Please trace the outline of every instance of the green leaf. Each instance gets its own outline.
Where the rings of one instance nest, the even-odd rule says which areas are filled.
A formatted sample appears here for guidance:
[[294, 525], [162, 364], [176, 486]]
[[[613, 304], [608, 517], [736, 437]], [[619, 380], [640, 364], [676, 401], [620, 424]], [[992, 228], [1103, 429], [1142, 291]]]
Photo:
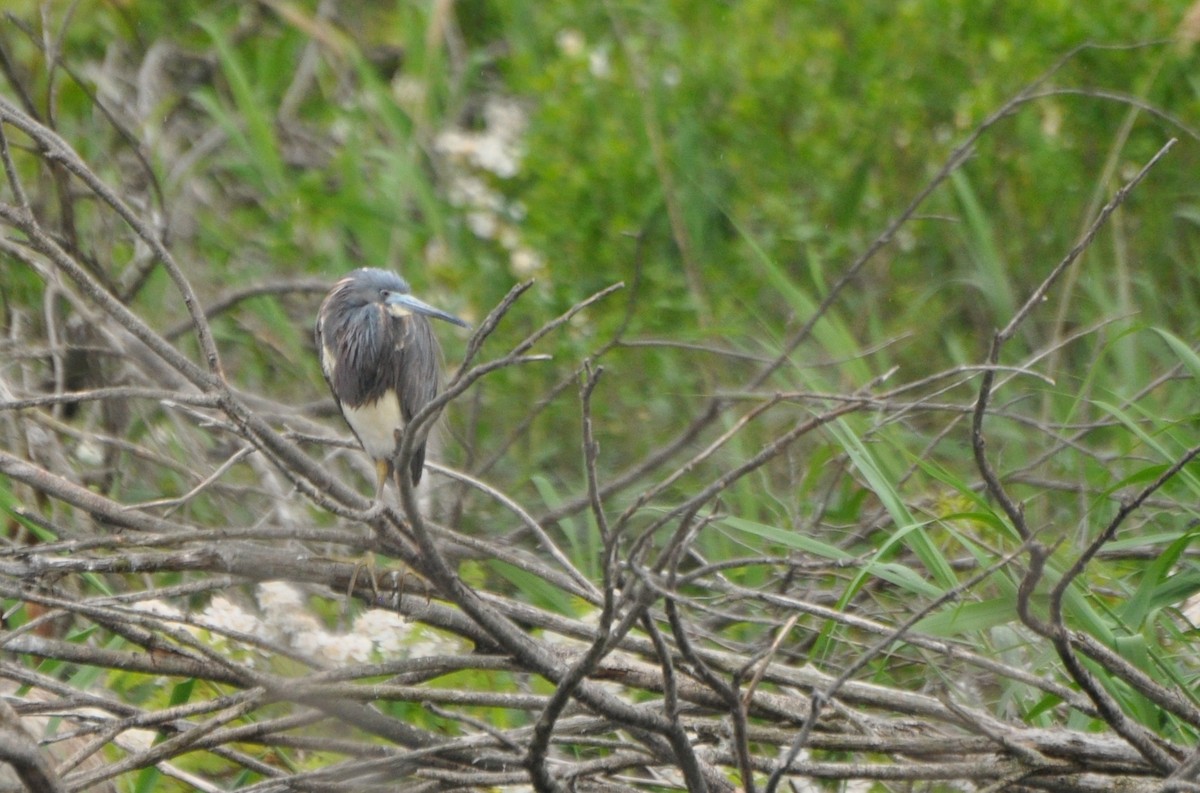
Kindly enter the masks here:
[[503, 561], [493, 559], [486, 562], [489, 567], [517, 588], [528, 600], [531, 604], [539, 606], [560, 614], [574, 614], [574, 602], [572, 597], [558, 587], [535, 575]]
[[828, 543], [798, 532], [731, 516], [727, 516], [720, 521], [721, 525], [744, 532], [750, 533], [791, 549], [803, 551], [829, 560], [840, 561], [850, 559], [853, 555]]
[[[1172, 461], [1177, 457], [1154, 437], [1145, 431], [1141, 424], [1116, 405], [1100, 400], [1095, 400], [1095, 404], [1115, 417], [1132, 433], [1138, 437], [1144, 444], [1160, 455], [1163, 460]], [[1200, 479], [1186, 467], [1179, 471], [1177, 477], [1186, 483], [1193, 493], [1200, 495]]]
[[[876, 558], [886, 553], [896, 544], [907, 538], [907, 545], [923, 563], [939, 586], [948, 589], [956, 585], [957, 579], [949, 563], [929, 538], [923, 529], [929, 522], [918, 522], [911, 514], [899, 493], [885, 475], [875, 458], [844, 420], [840, 419], [826, 426], [839, 441], [856, 467], [865, 478], [871, 490], [881, 501], [897, 526], [896, 530], [877, 551]], [[843, 595], [840, 603], [847, 604], [861, 585], [866, 571], [859, 574]]]
[[[224, 76], [234, 100], [236, 114], [216, 113], [219, 105], [214, 101], [206, 103], [208, 108], [232, 136], [242, 144], [258, 171], [264, 178], [264, 186], [278, 191], [285, 183], [283, 162], [274, 131], [274, 121], [267, 109], [271, 106], [258, 96], [240, 59], [231, 46], [223, 29], [213, 20], [201, 18], [196, 22], [209, 36], [214, 46]], [[244, 128], [236, 119], [244, 120]]]
[[[557, 521], [561, 531], [567, 541], [570, 553], [569, 558], [584, 575], [593, 580], [598, 580], [601, 575], [601, 551], [598, 529], [591, 520], [582, 520], [565, 517]], [[563, 505], [563, 500], [552, 482], [546, 476], [534, 475], [531, 480], [547, 507], [552, 510]]]
[[987, 630], [998, 625], [1010, 623], [1018, 619], [1015, 597], [1005, 596], [978, 602], [953, 604], [919, 621], [914, 627], [915, 631], [932, 635], [948, 637]]
[[1200, 356], [1186, 343], [1166, 330], [1158, 328], [1150, 328], [1163, 339], [1196, 380], [1200, 381]]
[[[761, 537], [789, 548], [806, 552], [833, 561], [843, 561], [854, 559], [854, 555], [815, 538], [792, 531], [730, 516], [720, 520], [721, 525]], [[935, 597], [942, 593], [939, 589], [928, 582], [912, 569], [900, 564], [882, 562], [873, 559], [864, 561], [859, 575], [873, 575], [916, 594]]]
[[1141, 630], [1148, 614], [1154, 606], [1157, 596], [1180, 557], [1197, 536], [1198, 531], [1190, 531], [1179, 537], [1157, 556], [1147, 568], [1136, 591], [1119, 612], [1122, 621], [1134, 630]]

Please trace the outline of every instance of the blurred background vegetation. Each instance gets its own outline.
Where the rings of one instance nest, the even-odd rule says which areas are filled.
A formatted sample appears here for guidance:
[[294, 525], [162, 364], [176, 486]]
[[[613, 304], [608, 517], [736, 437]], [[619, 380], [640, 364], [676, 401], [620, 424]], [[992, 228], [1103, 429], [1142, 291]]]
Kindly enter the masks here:
[[[1015, 419], [992, 426], [997, 463], [1033, 518], [1068, 540], [1085, 541], [1114, 509], [1114, 491], [1149, 478], [1194, 439], [1195, 390], [1185, 353], [1151, 328], [1188, 342], [1200, 336], [1199, 54], [1200, 8], [1182, 0], [1011, 3], [910, 0], [862, 3], [684, 0], [537, 3], [439, 0], [376, 2], [82, 0], [76, 3], [9, 0], [0, 30], [6, 94], [52, 125], [101, 176], [157, 222], [206, 306], [239, 287], [293, 278], [325, 284], [358, 265], [396, 268], [421, 297], [477, 323], [516, 282], [536, 279], [488, 345], [495, 355], [588, 295], [620, 280], [627, 285], [539, 346], [553, 361], [499, 371], [447, 411], [441, 459], [483, 477], [541, 515], [584, 493], [575, 370], [621, 331], [594, 399], [602, 479], [609, 479], [664, 445], [720, 395], [734, 405], [777, 392], [850, 395], [894, 369], [890, 385], [983, 361], [991, 338], [1076, 241], [1097, 211], [1171, 136], [1182, 139], [1026, 324], [1001, 362], [1035, 364], [1039, 374], [997, 397]], [[891, 409], [850, 416], [837, 432], [807, 437], [779, 464], [751, 474], [722, 495], [729, 522], [700, 541], [709, 560], [759, 553], [914, 554], [936, 585], [878, 597], [881, 612], [913, 593], [936, 594], [953, 586], [952, 562], [972, 553], [981, 565], [1013, 547], [1004, 525], [977, 494], [966, 425], [944, 415]], [[212, 319], [230, 379], [239, 389], [332, 417], [310, 336], [319, 287], [247, 299]], [[166, 274], [150, 268], [142, 285], [137, 246], [92, 202], [55, 201], [48, 189], [38, 205], [159, 331], [187, 320]], [[990, 115], [1083, 44], [1026, 102], [986, 130], [963, 165], [838, 294], [809, 337], [754, 395], [745, 391], [755, 372], [780, 352], [848, 268]], [[708, 465], [680, 478], [655, 503], [668, 509], [826, 403], [796, 398], [739, 433]], [[1191, 680], [1146, 610], [1118, 615], [1113, 606], [1141, 585], [1137, 565], [1115, 558], [1101, 571], [1108, 601], [1075, 612], [1099, 631], [1146, 632], [1176, 679]], [[17, 263], [0, 260], [3, 319], [41, 316], [42, 279]], [[1192, 506], [1149, 513], [1128, 547], [1162, 547], [1191, 536]], [[1012, 587], [998, 586], [969, 624], [928, 623], [929, 630], [982, 631], [1012, 621]], [[918, 547], [880, 516], [892, 497], [931, 519], [931, 546]], [[121, 498], [138, 502], [192, 486], [178, 470], [121, 480]], [[571, 515], [559, 527], [582, 570], [598, 574], [586, 518]], [[207, 517], [248, 524], [263, 507], [254, 498], [217, 500]], [[451, 521], [466, 532], [488, 531], [492, 506], [471, 496]], [[1191, 578], [1155, 603], [1175, 608], [1197, 587]], [[451, 367], [466, 339], [439, 327]], [[146, 445], [170, 446], [147, 422], [130, 430]], [[730, 642], [760, 635], [744, 624], [728, 628]], [[767, 574], [747, 568], [738, 583], [760, 587]], [[969, 406], [974, 382], [944, 397]], [[1174, 495], [1188, 503], [1199, 486], [1188, 478]], [[1060, 439], [1088, 427], [1087, 448]], [[856, 583], [830, 597], [843, 603], [858, 596]], [[796, 529], [832, 545], [804, 545]], [[18, 157], [31, 179], [39, 166]], [[913, 673], [889, 667], [889, 681]]]
[[[299, 275], [330, 279], [360, 264], [397, 268], [428, 298], [477, 320], [516, 282], [533, 276], [538, 286], [501, 332], [514, 339], [591, 292], [618, 281], [637, 285], [628, 336], [721, 346], [748, 356], [772, 356], [848, 265], [925, 184], [974, 127], [1073, 48], [1088, 43], [1147, 47], [1083, 50], [1057, 73], [1053, 86], [1127, 95], [1130, 102], [1066, 93], [1029, 103], [982, 137], [970, 161], [845, 291], [781, 379], [785, 386], [850, 391], [897, 364], [912, 379], [941, 365], [979, 361], [991, 334], [1072, 243], [1104, 198], [1179, 128], [1135, 101], [1194, 122], [1197, 102], [1193, 37], [1200, 34], [1187, 2], [984, 4], [920, 1], [858, 4], [754, 2], [561, 3], [425, 2], [93, 2], [41, 4], [17, 0], [3, 36], [10, 68], [34, 87], [29, 99], [106, 179], [143, 190], [149, 176], [122, 134], [96, 110], [97, 97], [141, 146], [158, 187], [145, 192], [204, 299], [233, 285]], [[1038, 318], [1059, 332], [1107, 317], [1116, 336], [1149, 320], [1191, 339], [1196, 325], [1194, 144], [1189, 140], [1133, 199], [1137, 219], [1118, 223]], [[655, 446], [710, 396], [729, 358], [640, 345], [611, 352], [597, 402], [605, 444], [602, 466], [618, 468]], [[240, 387], [314, 401], [325, 395], [310, 344], [309, 303], [264, 297], [215, 322]], [[471, 424], [472, 447], [498, 443], [527, 404], [563, 377], [562, 365], [501, 372], [486, 385], [486, 411]], [[538, 419], [521, 453], [506, 458], [503, 476], [517, 482], [578, 469], [572, 400]], [[613, 301], [553, 341], [560, 364], [572, 365], [594, 351], [625, 318]], [[1153, 364], [1139, 347], [1119, 343], [1103, 353], [1114, 391], [1137, 389]], [[137, 298], [163, 328], [184, 317], [163, 275]], [[97, 257], [117, 264], [132, 256], [127, 244], [85, 228]], [[35, 279], [9, 271], [10, 300]], [[49, 40], [63, 66], [48, 69], [42, 50]], [[451, 425], [466, 433], [464, 411], [451, 412]], [[452, 363], [462, 340], [446, 339]]]
[[[44, 91], [30, 97], [40, 110], [52, 102], [57, 128], [104, 177], [121, 186], [148, 177], [92, 103], [99, 96], [141, 141], [161, 188], [163, 219], [203, 296], [230, 285], [284, 275], [333, 277], [362, 264], [397, 268], [423, 293], [477, 319], [516, 281], [536, 276], [539, 287], [507, 331], [514, 337], [602, 286], [641, 274], [631, 335], [727, 345], [768, 356], [846, 265], [926, 183], [956, 144], [1005, 101], [1081, 43], [1158, 43], [1140, 49], [1082, 51], [1058, 73], [1056, 85], [1119, 92], [1192, 122], [1197, 110], [1195, 65], [1185, 2], [981, 4], [923, 1], [858, 4], [751, 2], [596, 3], [380, 2], [330, 4], [325, 17], [312, 2], [44, 3], [17, 1], [7, 13], [32, 35], [10, 24], [3, 37], [14, 69]], [[797, 356], [792, 377], [850, 389], [895, 364], [928, 371], [930, 357], [963, 363], [979, 359], [992, 330], [1073, 242], [1090, 211], [1178, 128], [1125, 102], [1056, 95], [1025, 107], [982, 139], [959, 179], [941, 189], [833, 308], [824, 345]], [[1099, 316], [1165, 323], [1187, 338], [1195, 331], [1194, 146], [1181, 146], [1134, 202], [1148, 207], [1089, 254], [1098, 259], [1042, 318], [1082, 325]], [[604, 433], [620, 436], [604, 464], [630, 458], [711, 390], [712, 357], [641, 348], [612, 354], [600, 407], [612, 406]], [[319, 398], [324, 392], [301, 317], [265, 298], [217, 327], [240, 355], [262, 354], [230, 366], [243, 386]], [[500, 376], [488, 388], [489, 414], [503, 416], [561, 376], [554, 367], [531, 367]], [[521, 153], [501, 174], [438, 150], [439, 136], [450, 130], [482, 133], [481, 146], [510, 145]], [[576, 457], [550, 415], [521, 464], [542, 472]], [[623, 317], [615, 305], [558, 340], [567, 362], [585, 356]], [[503, 103], [516, 119], [513, 145], [488, 137], [488, 106]], [[1146, 360], [1114, 351], [1112, 365], [1128, 388], [1145, 379]], [[889, 345], [859, 366], [813, 368], [858, 352], [831, 344]], [[77, 79], [46, 68], [40, 44], [61, 35], [54, 44]], [[162, 280], [142, 297], [153, 310], [179, 312]], [[687, 249], [681, 253], [664, 196], [668, 174]], [[130, 253], [96, 245], [95, 255], [118, 262]], [[480, 424], [484, 437], [505, 432], [505, 420]], [[467, 176], [483, 195], [451, 189]]]

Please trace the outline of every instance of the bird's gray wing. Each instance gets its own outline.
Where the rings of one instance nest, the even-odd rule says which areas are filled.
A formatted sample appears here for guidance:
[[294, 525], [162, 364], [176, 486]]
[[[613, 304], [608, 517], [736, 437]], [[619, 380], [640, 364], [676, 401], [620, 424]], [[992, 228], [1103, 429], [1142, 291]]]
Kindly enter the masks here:
[[334, 387], [333, 370], [335, 363], [333, 356], [333, 348], [327, 343], [322, 314], [319, 314], [314, 327], [314, 337], [323, 376], [339, 410], [342, 410], [341, 401]]
[[[438, 395], [441, 352], [429, 320], [421, 316], [410, 316], [398, 320], [403, 327], [397, 335], [401, 340], [394, 351], [394, 360], [388, 368], [394, 379], [393, 385], [399, 395], [403, 417], [407, 422]], [[428, 429], [424, 429], [414, 448], [411, 471], [414, 485], [420, 480], [425, 458]]]

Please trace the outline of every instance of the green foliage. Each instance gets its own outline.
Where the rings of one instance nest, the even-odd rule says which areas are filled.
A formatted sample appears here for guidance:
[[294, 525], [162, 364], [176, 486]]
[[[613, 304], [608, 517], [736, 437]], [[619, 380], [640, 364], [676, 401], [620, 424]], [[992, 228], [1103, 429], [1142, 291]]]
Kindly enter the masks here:
[[[1106, 200], [1172, 135], [1183, 140], [1048, 294], [1004, 351], [986, 427], [988, 458], [1051, 554], [1030, 608], [1044, 618], [1052, 589], [1131, 497], [1195, 445], [1200, 236], [1197, 52], [1186, 40], [1132, 49], [1114, 46], [1175, 37], [1190, 2], [956, 3], [940, 0], [845, 4], [673, 0], [605, 3], [458, 2], [452, 23], [436, 18], [438, 3], [365, 3], [330, 21], [308, 3], [129, 2], [83, 2], [63, 30], [60, 51], [77, 76], [51, 75], [36, 34], [0, 33], [39, 109], [53, 104], [56, 128], [105, 181], [145, 196], [171, 233], [170, 246], [207, 306], [235, 288], [282, 278], [333, 278], [358, 265], [395, 267], [425, 296], [477, 323], [517, 281], [537, 279], [483, 348], [493, 358], [583, 298], [620, 280], [627, 290], [587, 310], [535, 348], [553, 359], [497, 371], [447, 411], [443, 458], [487, 480], [540, 516], [586, 495], [577, 389], [551, 390], [602, 349], [606, 372], [593, 398], [600, 481], [607, 483], [673, 439], [718, 396], [725, 413], [671, 461], [604, 502], [613, 519], [676, 469], [678, 475], [630, 521], [624, 543], [792, 430], [844, 401], [875, 399], [806, 433], [769, 465], [754, 469], [699, 507], [694, 550], [678, 571], [734, 560], [721, 582], [792, 594], [797, 559], [817, 569], [802, 584], [826, 605], [892, 626], [923, 611], [913, 631], [966, 642], [1017, 667], [1043, 669], [1054, 657], [1023, 628], [1015, 606], [1024, 563], [999, 566], [1022, 542], [1011, 519], [981, 487], [968, 428], [979, 372], [991, 340], [1074, 244]], [[1195, 548], [1200, 468], [1183, 467], [1065, 590], [1063, 617], [1150, 676], [1191, 692], [1199, 675], [1186, 605], [1200, 590]], [[327, 401], [309, 336], [316, 298], [303, 293], [249, 298], [212, 321], [226, 372], [234, 388], [296, 406]], [[69, 231], [63, 203], [41, 198], [37, 209], [117, 284], [136, 271], [138, 250], [92, 202], [77, 202]], [[848, 269], [986, 117], [1085, 42], [1049, 81], [977, 140], [968, 159], [824, 309]], [[523, 120], [518, 167], [506, 174], [446, 154], [442, 133], [488, 131], [487, 100], [514, 100]], [[467, 560], [460, 576], [558, 615], [591, 613], [579, 598], [510, 562]], [[129, 442], [188, 465], [223, 451], [175, 433], [177, 413], [138, 405], [125, 428]], [[185, 515], [204, 526], [251, 525], [271, 504], [244, 463], [229, 474], [245, 493], [197, 497]], [[188, 491], [194, 471], [124, 454], [111, 495], [136, 503]], [[6, 328], [46, 322], [44, 282], [12, 258], [0, 258], [0, 315]], [[194, 683], [112, 671], [102, 685], [122, 701], [158, 709], [213, 695]], [[551, 522], [551, 536], [588, 580], [601, 581], [603, 550], [597, 518], [585, 509]], [[796, 628], [812, 640], [796, 653], [832, 668], [857, 656], [866, 635], [827, 618], [805, 615]], [[1196, 733], [1096, 663], [1091, 668], [1132, 719], [1169, 739], [1194, 744]], [[772, 643], [783, 609], [751, 602], [739, 619], [711, 618], [713, 642], [751, 651]], [[985, 706], [1049, 726], [1060, 700], [1015, 680], [979, 683]], [[905, 689], [924, 686], [922, 648], [902, 643], [870, 662], [863, 677]], [[161, 330], [187, 318], [167, 276], [155, 270], [129, 302]], [[477, 493], [465, 494], [453, 529], [484, 536], [511, 517]], [[161, 93], [121, 94], [119, 79], [138, 74], [152, 45], [168, 46]], [[0, 515], [45, 543], [61, 538], [29, 516], [10, 479], [0, 477]], [[545, 686], [504, 673], [468, 672], [442, 682], [476, 690]], [[37, 668], [82, 688], [100, 683], [97, 670], [48, 661]], [[413, 703], [386, 703], [384, 711], [431, 729], [457, 729]], [[20, 137], [16, 167], [29, 182], [55, 182]], [[745, 416], [747, 424], [694, 467], [684, 462]], [[197, 639], [243, 662], [251, 652], [212, 632]], [[97, 96], [139, 145], [148, 174], [125, 137], [95, 109]], [[144, 769], [127, 790], [168, 789], [155, 769]], [[492, 230], [483, 232], [466, 184], [484, 194]], [[116, 592], [111, 579], [87, 574], [80, 581], [92, 596]], [[464, 337], [442, 332], [448, 362], [461, 359]], [[280, 752], [288, 763], [315, 768], [328, 757]], [[35, 26], [37, 3], [17, 2], [13, 17]], [[677, 528], [673, 523], [644, 538], [657, 552]], [[954, 592], [974, 571], [1000, 568], [966, 592]], [[813, 333], [792, 350], [795, 331], [815, 316]], [[29, 619], [17, 599], [7, 600], [17, 628]], [[784, 361], [760, 382], [753, 375], [787, 350]], [[479, 713], [503, 729], [522, 717]], [[332, 600], [322, 606], [330, 623], [343, 616]], [[1074, 712], [1074, 727], [1100, 727]], [[779, 395], [760, 416], [747, 412]]]

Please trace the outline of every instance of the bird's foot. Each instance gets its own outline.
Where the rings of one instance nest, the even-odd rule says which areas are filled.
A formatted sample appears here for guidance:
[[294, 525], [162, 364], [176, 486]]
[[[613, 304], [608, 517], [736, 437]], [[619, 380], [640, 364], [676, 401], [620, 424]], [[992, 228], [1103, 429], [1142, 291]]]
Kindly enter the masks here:
[[382, 518], [387, 509], [387, 503], [381, 499], [375, 499], [367, 510], [362, 513], [363, 522], [370, 524], [375, 523]]
[[372, 592], [372, 605], [377, 604], [380, 599], [380, 592], [376, 575], [375, 559], [373, 554], [369, 554], [355, 562], [348, 585], [346, 595], [348, 600], [352, 598], [357, 586], [360, 575], [365, 572]]

